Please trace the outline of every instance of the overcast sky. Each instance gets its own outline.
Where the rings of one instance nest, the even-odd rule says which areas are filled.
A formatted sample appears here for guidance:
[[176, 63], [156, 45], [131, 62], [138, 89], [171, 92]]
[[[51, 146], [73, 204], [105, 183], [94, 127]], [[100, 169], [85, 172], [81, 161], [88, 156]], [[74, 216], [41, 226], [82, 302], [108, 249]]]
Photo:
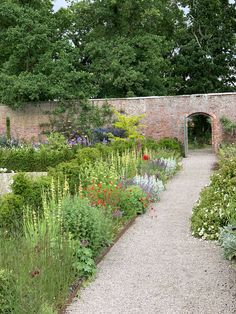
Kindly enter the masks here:
[[[62, 7], [66, 7], [67, 5], [66, 1], [64, 0], [54, 0], [54, 10], [56, 11], [60, 8]], [[233, 0], [229, 0], [230, 3], [232, 3], [235, 1]]]
[[67, 5], [66, 1], [64, 0], [54, 0], [54, 9], [56, 12], [59, 8], [63, 7], [66, 7]]

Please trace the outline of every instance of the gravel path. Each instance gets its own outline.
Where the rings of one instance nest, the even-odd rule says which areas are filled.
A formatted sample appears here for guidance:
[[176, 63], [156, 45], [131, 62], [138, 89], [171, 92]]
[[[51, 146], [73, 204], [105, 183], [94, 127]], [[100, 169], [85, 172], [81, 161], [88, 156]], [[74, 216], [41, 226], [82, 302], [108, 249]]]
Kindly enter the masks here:
[[80, 298], [75, 300], [67, 310], [68, 314], [177, 314], [194, 313], [199, 314], [236, 313], [236, 268], [223, 259], [221, 250], [216, 243], [203, 241], [193, 238], [190, 233], [190, 220], [192, 206], [198, 198], [199, 192], [209, 181], [210, 172], [215, 159], [214, 155], [204, 152], [200, 153], [191, 153], [189, 158], [183, 160], [183, 170], [168, 183], [167, 189], [162, 195], [161, 200], [155, 207], [155, 212], [150, 212], [136, 220], [136, 222], [116, 244], [99, 265], [96, 280], [80, 292]]

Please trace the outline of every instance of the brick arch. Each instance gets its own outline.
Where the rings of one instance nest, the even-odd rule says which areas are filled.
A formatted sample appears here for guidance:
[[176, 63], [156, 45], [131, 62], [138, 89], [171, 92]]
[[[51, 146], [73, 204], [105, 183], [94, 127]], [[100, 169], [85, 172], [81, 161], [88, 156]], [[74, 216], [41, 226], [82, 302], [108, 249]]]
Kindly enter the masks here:
[[212, 147], [214, 151], [217, 151], [219, 147], [220, 143], [221, 140], [220, 135], [221, 132], [219, 119], [215, 113], [202, 111], [193, 111], [185, 115], [185, 118], [188, 118], [192, 116], [198, 115], [202, 115], [207, 116], [211, 118], [212, 140]]

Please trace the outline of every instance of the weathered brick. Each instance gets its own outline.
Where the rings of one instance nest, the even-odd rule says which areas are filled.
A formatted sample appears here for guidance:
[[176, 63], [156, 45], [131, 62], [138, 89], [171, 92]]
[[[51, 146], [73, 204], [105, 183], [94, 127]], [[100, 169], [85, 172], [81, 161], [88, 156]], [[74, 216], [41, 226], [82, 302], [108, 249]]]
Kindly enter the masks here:
[[[117, 99], [103, 99], [93, 100], [96, 104], [101, 105], [106, 101], [112, 106], [131, 115], [146, 114], [143, 123], [147, 126], [142, 130], [145, 135], [158, 139], [165, 137], [175, 137], [184, 142], [184, 119], [195, 113], [201, 113], [209, 115], [212, 121], [212, 142], [214, 149], [217, 149], [223, 138], [222, 128], [220, 122], [220, 117], [225, 116], [236, 122], [236, 93], [223, 93], [221, 94], [208, 94], [194, 95], [174, 96], [148, 97]], [[45, 127], [39, 127], [43, 123], [47, 123], [49, 119], [46, 112], [53, 110], [57, 103], [49, 102], [47, 103], [41, 103], [36, 106], [28, 104], [22, 111], [14, 111], [6, 106], [0, 106], [0, 134], [6, 133], [6, 117], [9, 116], [11, 121], [11, 133], [13, 137], [22, 139], [31, 140], [33, 137], [36, 141]]]

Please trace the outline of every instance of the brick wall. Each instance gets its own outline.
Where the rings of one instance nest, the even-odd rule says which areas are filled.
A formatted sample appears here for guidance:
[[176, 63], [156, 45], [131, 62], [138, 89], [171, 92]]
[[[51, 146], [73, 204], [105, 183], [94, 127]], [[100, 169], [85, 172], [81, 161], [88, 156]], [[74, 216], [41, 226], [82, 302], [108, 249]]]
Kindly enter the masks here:
[[[128, 113], [129, 114], [145, 114], [144, 123], [146, 127], [144, 130], [145, 135], [159, 139], [163, 137], [176, 137], [182, 142], [184, 142], [184, 128], [185, 118], [186, 118], [195, 113], [203, 113], [209, 115], [212, 121], [212, 143], [215, 150], [223, 139], [223, 133], [220, 122], [220, 117], [225, 116], [236, 122], [236, 93], [224, 93], [222, 94], [213, 94], [191, 95], [178, 96], [158, 97], [135, 98], [123, 99], [107, 99], [108, 103], [118, 109]], [[95, 103], [100, 104], [104, 102], [104, 100], [96, 100]]]
[[55, 103], [51, 102], [46, 103], [41, 103], [37, 104], [37, 106], [29, 104], [22, 110], [14, 110], [14, 111], [10, 108], [4, 105], [0, 105], [0, 134], [6, 134], [6, 117], [10, 117], [11, 135], [13, 138], [29, 140], [36, 139], [40, 138], [42, 131], [46, 128], [43, 125], [49, 122], [49, 119], [47, 113], [48, 111], [52, 111], [55, 107]]
[[[217, 148], [223, 137], [222, 129], [219, 121], [222, 116], [225, 116], [236, 122], [236, 93], [223, 93], [221, 94], [208, 94], [196, 95], [152, 97], [117, 99], [108, 99], [106, 100], [110, 105], [129, 114], [145, 114], [144, 123], [146, 126], [143, 131], [145, 135], [159, 139], [163, 137], [176, 137], [183, 142], [184, 140], [184, 124], [185, 118], [195, 113], [203, 113], [209, 115], [212, 120], [212, 131], [213, 135], [212, 140], [214, 148]], [[12, 137], [30, 139], [33, 137], [38, 138], [38, 136], [43, 129], [42, 124], [48, 122], [48, 117], [45, 111], [50, 111], [54, 108], [56, 104], [52, 102], [50, 103], [42, 103], [35, 107], [29, 104], [23, 111], [13, 111], [6, 106], [0, 106], [0, 134], [5, 133], [5, 120], [8, 115], [11, 121], [11, 125]], [[104, 99], [93, 100], [97, 105], [102, 105], [105, 101]]]

